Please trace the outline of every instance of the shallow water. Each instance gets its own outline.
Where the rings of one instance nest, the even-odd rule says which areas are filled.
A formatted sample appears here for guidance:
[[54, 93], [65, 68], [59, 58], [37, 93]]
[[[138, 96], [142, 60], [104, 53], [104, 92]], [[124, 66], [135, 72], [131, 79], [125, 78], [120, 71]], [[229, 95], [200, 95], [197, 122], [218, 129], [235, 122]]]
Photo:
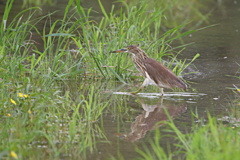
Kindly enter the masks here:
[[[233, 84], [240, 86], [240, 81], [232, 76], [239, 75], [240, 53], [240, 23], [239, 19], [240, 13], [240, 1], [224, 2], [224, 7], [220, 6], [216, 7], [212, 14], [209, 24], [216, 24], [215, 26], [196, 32], [191, 35], [184, 38], [185, 43], [196, 42], [186, 48], [180, 56], [183, 58], [189, 57], [190, 60], [196, 53], [202, 54], [194, 63], [199, 72], [195, 74], [186, 76], [183, 78], [191, 82], [191, 88], [194, 88], [194, 91], [188, 91], [185, 93], [174, 93], [167, 90], [164, 99], [160, 103], [159, 93], [155, 93], [152, 88], [143, 90], [138, 96], [133, 96], [125, 92], [130, 91], [129, 86], [109, 89], [113, 92], [113, 97], [119, 96], [119, 101], [122, 101], [123, 97], [129, 97], [125, 101], [124, 106], [134, 110], [125, 115], [127, 117], [115, 117], [110, 113], [104, 114], [104, 128], [110, 144], [98, 144], [98, 153], [94, 156], [98, 159], [105, 159], [111, 155], [118, 158], [120, 154], [126, 159], [131, 159], [137, 156], [135, 149], [136, 146], [141, 148], [143, 144], [148, 146], [149, 140], [155, 136], [153, 130], [159, 129], [163, 131], [162, 124], [153, 127], [158, 121], [167, 120], [166, 116], [163, 111], [164, 106], [168, 110], [169, 114], [173, 118], [176, 125], [180, 130], [191, 130], [192, 115], [191, 114], [197, 110], [199, 117], [206, 118], [208, 112], [217, 117], [223, 117], [229, 113], [228, 108], [234, 98], [234, 93], [228, 88], [233, 88]], [[167, 138], [161, 139], [160, 143], [163, 144], [171, 143], [173, 140]]]
[[[184, 76], [183, 78], [190, 82], [190, 88], [185, 92], [174, 92], [170, 90], [165, 90], [165, 95], [162, 99], [156, 87], [147, 87], [142, 92], [135, 96], [128, 93], [128, 92], [136, 89], [136, 85], [131, 84], [125, 85], [119, 82], [106, 82], [94, 84], [101, 89], [102, 96], [109, 100], [110, 104], [105, 111], [99, 123], [106, 136], [106, 143], [97, 143], [96, 151], [92, 154], [87, 155], [89, 159], [106, 159], [111, 156], [116, 157], [124, 156], [124, 159], [132, 159], [139, 156], [135, 151], [136, 147], [142, 147], [143, 144], [148, 146], [150, 141], [154, 136], [154, 130], [159, 129], [164, 131], [164, 125], [158, 121], [167, 121], [168, 117], [165, 112], [167, 110], [177, 127], [182, 131], [190, 130], [192, 121], [192, 112], [197, 111], [200, 118], [207, 118], [207, 112], [209, 112], [217, 117], [222, 117], [228, 114], [228, 108], [231, 102], [234, 98], [234, 93], [228, 88], [233, 88], [233, 84], [240, 86], [239, 80], [231, 76], [239, 75], [240, 53], [240, 23], [239, 19], [240, 13], [240, 1], [229, 1], [222, 4], [216, 5], [213, 12], [208, 25], [212, 24], [216, 24], [215, 26], [198, 31], [194, 33], [190, 36], [184, 37], [184, 43], [196, 42], [184, 50], [179, 58], [186, 58], [191, 59], [197, 53], [202, 54], [194, 63], [199, 73]], [[163, 147], [167, 144], [175, 141], [166, 137], [160, 141]], [[73, 82], [76, 84], [67, 89], [74, 94], [75, 85], [81, 85], [81, 82]], [[65, 8], [65, 3], [59, 3], [57, 10]], [[111, 4], [106, 1], [105, 6]], [[85, 3], [86, 7], [91, 4]], [[139, 81], [138, 87], [141, 83]]]

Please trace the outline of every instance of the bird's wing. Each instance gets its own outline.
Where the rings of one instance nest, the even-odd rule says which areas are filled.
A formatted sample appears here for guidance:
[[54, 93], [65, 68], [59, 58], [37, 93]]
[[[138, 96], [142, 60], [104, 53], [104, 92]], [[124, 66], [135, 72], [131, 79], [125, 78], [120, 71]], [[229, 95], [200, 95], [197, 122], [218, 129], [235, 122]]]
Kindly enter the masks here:
[[162, 64], [159, 62], [153, 59], [149, 58], [148, 57], [145, 61], [146, 70], [151, 79], [154, 80], [155, 83], [158, 84], [159, 87], [166, 88], [172, 88], [177, 87], [185, 89], [187, 88], [187, 85], [181, 80], [170, 70]]

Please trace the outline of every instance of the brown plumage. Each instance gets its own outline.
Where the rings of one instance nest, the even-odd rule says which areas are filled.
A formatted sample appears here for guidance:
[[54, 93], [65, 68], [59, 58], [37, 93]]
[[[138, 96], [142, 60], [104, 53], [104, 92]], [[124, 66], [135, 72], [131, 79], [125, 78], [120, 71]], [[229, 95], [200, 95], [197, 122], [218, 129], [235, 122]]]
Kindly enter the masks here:
[[185, 90], [187, 87], [187, 85], [181, 80], [170, 70], [162, 64], [155, 60], [150, 58], [146, 58], [144, 64], [145, 62], [146, 70], [146, 71], [149, 75], [152, 80], [161, 88], [172, 88], [176, 87], [181, 88]]
[[127, 49], [122, 49], [115, 51], [112, 52], [114, 53], [123, 52], [127, 52], [131, 54], [132, 54], [132, 60], [134, 63], [136, 67], [145, 78], [144, 82], [136, 93], [140, 91], [144, 86], [151, 85], [156, 85], [161, 89], [162, 95], [163, 93], [162, 87], [163, 88], [175, 88], [175, 87], [184, 89], [184, 91], [187, 87], [187, 85], [181, 80], [170, 70], [162, 64], [159, 62], [153, 59], [148, 57], [146, 53], [138, 46], [132, 45], [129, 46], [125, 48]]

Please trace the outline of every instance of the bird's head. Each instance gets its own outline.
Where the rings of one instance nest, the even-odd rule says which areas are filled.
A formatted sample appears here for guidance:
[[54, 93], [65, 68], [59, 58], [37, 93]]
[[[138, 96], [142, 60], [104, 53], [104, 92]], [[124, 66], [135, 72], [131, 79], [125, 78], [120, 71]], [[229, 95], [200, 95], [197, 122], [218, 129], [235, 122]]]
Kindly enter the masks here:
[[141, 54], [143, 52], [139, 45], [135, 46], [137, 45], [130, 45], [125, 48], [119, 50], [113, 51], [111, 52], [114, 53], [118, 53], [125, 52], [130, 53], [135, 56], [136, 55]]

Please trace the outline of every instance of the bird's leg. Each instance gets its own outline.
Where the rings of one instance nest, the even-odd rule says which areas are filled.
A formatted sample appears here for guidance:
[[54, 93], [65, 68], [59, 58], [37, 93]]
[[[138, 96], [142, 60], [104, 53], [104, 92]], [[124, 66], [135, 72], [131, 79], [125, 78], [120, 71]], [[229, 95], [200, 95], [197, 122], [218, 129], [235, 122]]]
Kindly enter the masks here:
[[130, 93], [132, 94], [136, 94], [140, 92], [145, 85], [146, 87], [146, 83], [145, 80], [146, 82], [146, 78], [144, 81], [137, 91], [131, 92]]
[[140, 92], [144, 86], [140, 86], [138, 90], [133, 92], [129, 92], [132, 94], [136, 94]]
[[164, 96], [164, 93], [163, 88], [160, 88], [161, 96]]
[[163, 96], [161, 96], [159, 101], [157, 105], [158, 107], [159, 105], [158, 110], [158, 111], [162, 110], [163, 102]]

